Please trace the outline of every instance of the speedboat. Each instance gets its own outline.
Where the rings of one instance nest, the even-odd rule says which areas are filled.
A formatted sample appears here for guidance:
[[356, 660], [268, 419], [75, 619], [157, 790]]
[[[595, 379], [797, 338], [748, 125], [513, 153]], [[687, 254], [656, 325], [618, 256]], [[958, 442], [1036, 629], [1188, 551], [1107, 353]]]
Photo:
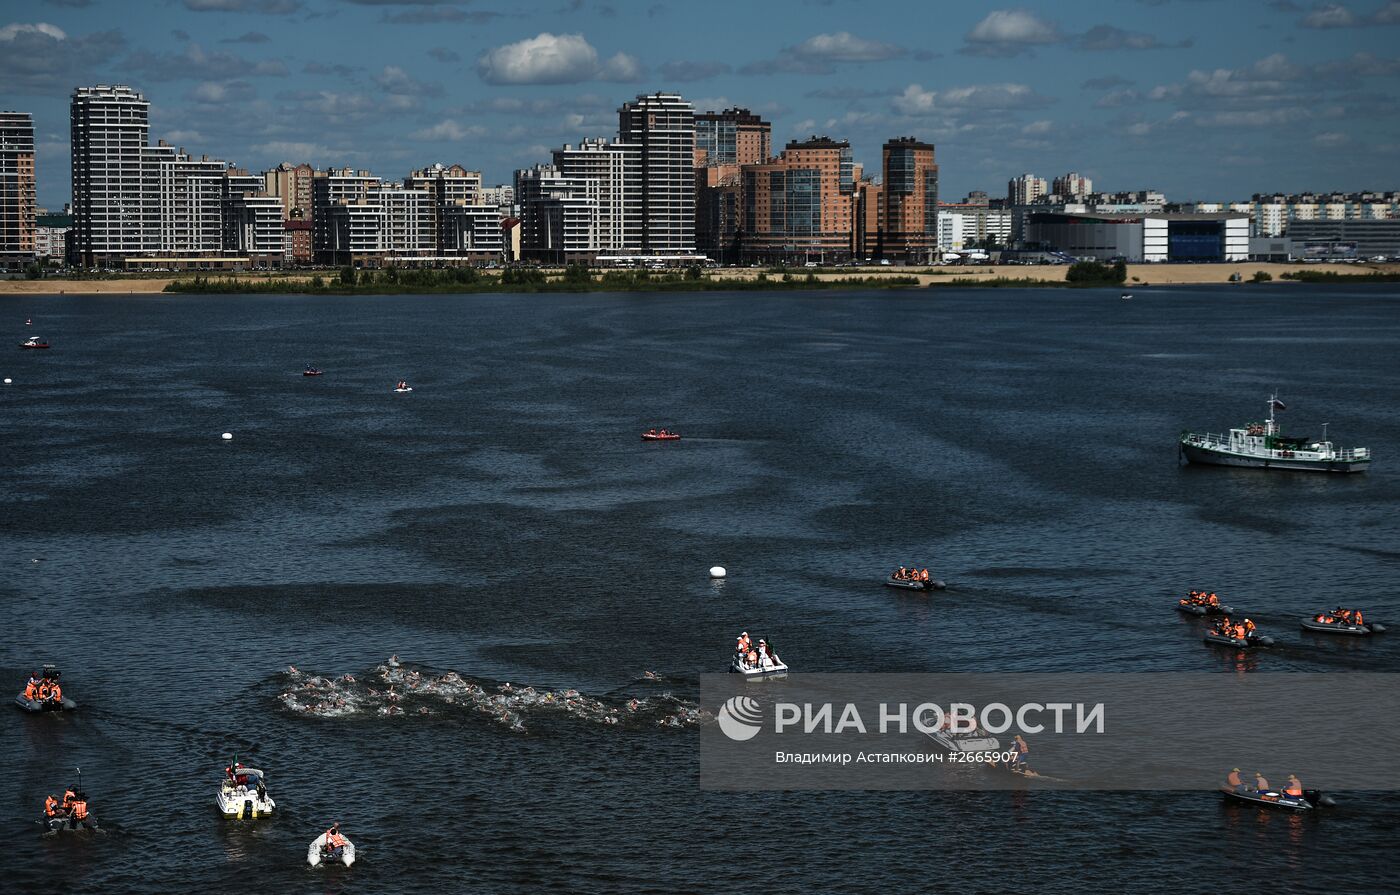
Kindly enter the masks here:
[[50, 349], [49, 342], [38, 339], [38, 337], [31, 337], [24, 342], [20, 343], [21, 349]]
[[944, 590], [947, 586], [943, 580], [931, 579], [927, 581], [909, 579], [901, 579], [892, 574], [884, 582], [885, 586], [896, 588], [925, 591]]
[[1229, 616], [1234, 614], [1234, 610], [1230, 607], [1222, 604], [1215, 605], [1179, 600], [1176, 608], [1183, 613], [1199, 616], [1207, 616], [1212, 615]]
[[[1351, 624], [1336, 616], [1325, 613], [1320, 613], [1316, 616], [1306, 617], [1299, 620], [1301, 627], [1307, 630], [1317, 632], [1356, 636], [1364, 636], [1372, 634], [1382, 633], [1386, 630], [1384, 626], [1373, 622], [1359, 625]], [[1319, 616], [1329, 619], [1329, 621], [1318, 621]]]
[[316, 368], [309, 367], [303, 371], [302, 375], [307, 377], [323, 375], [323, 371]]
[[641, 433], [641, 440], [652, 441], [680, 440], [681, 435], [677, 433], [664, 430], [659, 431], [650, 431]]
[[315, 867], [324, 862], [330, 862], [339, 861], [347, 867], [351, 866], [355, 860], [355, 847], [347, 838], [343, 847], [333, 849], [329, 845], [329, 833], [323, 833], [312, 841], [308, 848], [307, 859], [309, 865]]
[[62, 674], [55, 666], [45, 664], [39, 675], [42, 681], [35, 699], [29, 698], [23, 690], [16, 697], [15, 702], [18, 707], [26, 711], [34, 713], [57, 711], [70, 711], [79, 707], [75, 701], [63, 694], [58, 682]]
[[1119, 297], [1123, 300], [1131, 300], [1134, 296], [1130, 293], [1124, 293]]
[[998, 739], [986, 733], [968, 732], [962, 733], [940, 728], [926, 733], [928, 736], [949, 752], [961, 753], [966, 752], [981, 752], [994, 753], [1000, 751], [1000, 743]]
[[397, 386], [392, 390], [396, 393], [405, 393], [412, 392], [413, 388], [404, 384], [403, 386]]
[[1243, 638], [1236, 638], [1227, 636], [1216, 631], [1211, 631], [1206, 634], [1203, 639], [1205, 643], [1244, 649], [1273, 646], [1274, 642], [1273, 638], [1266, 635], [1250, 634]]
[[1227, 802], [1238, 802], [1296, 813], [1308, 813], [1320, 807], [1331, 807], [1336, 803], [1318, 790], [1304, 790], [1301, 798], [1295, 797], [1276, 791], [1238, 790], [1230, 787], [1221, 787], [1220, 791]]
[[741, 674], [747, 678], [761, 678], [781, 676], [786, 676], [789, 667], [775, 655], [770, 658], [765, 654], [760, 655], [759, 650], [752, 650], [746, 655], [735, 652], [728, 672]]
[[216, 796], [216, 803], [224, 817], [243, 819], [255, 819], [273, 814], [276, 808], [275, 801], [267, 794], [264, 771], [252, 768], [241, 767], [236, 769], [237, 775], [251, 778], [247, 784], [238, 784], [226, 777], [222, 782]]

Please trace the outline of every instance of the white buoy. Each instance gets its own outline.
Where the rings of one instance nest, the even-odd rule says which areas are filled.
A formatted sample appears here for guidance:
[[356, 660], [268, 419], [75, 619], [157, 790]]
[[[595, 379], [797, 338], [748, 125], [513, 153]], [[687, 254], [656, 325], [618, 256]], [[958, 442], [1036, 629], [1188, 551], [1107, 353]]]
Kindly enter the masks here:
[[220, 436], [224, 440], [233, 440], [233, 433], [225, 432]]
[[714, 566], [710, 568], [709, 573], [710, 577], [714, 579], [722, 579], [726, 577], [726, 569], [721, 566]]

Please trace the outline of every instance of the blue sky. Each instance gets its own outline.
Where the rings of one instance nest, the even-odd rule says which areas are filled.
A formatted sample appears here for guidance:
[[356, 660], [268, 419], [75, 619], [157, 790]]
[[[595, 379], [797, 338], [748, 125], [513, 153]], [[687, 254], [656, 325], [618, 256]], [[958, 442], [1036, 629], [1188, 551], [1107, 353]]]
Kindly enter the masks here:
[[1047, 177], [1073, 170], [1091, 175], [1098, 189], [1162, 188], [1171, 199], [1231, 199], [1271, 190], [1400, 189], [1400, 0], [1361, 0], [1314, 4], [1308, 0], [1138, 0], [1007, 5], [880, 0], [710, 0], [704, 3], [598, 0], [0, 0], [0, 108], [31, 111], [37, 121], [39, 202], [58, 208], [69, 194], [67, 96], [78, 84], [127, 83], [152, 101], [152, 137], [259, 170], [283, 160], [364, 167], [389, 178], [436, 160], [482, 170], [488, 183], [509, 182], [513, 169], [546, 160], [549, 148], [589, 136], [616, 134], [616, 106], [641, 91], [678, 90], [702, 108], [744, 105], [773, 121], [775, 145], [816, 132], [853, 141], [857, 159], [877, 169], [881, 142], [892, 135], [913, 135], [936, 143], [945, 200], [978, 188], [1001, 195], [1007, 178], [1028, 170]]

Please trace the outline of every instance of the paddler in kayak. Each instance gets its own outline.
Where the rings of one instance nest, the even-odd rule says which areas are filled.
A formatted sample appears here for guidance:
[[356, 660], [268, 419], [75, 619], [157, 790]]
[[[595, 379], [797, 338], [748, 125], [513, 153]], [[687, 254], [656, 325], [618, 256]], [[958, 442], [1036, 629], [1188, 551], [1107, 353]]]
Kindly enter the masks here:
[[1248, 791], [1248, 787], [1241, 777], [1241, 773], [1240, 768], [1236, 767], [1227, 775], [1226, 785], [1236, 792], [1243, 792]]
[[1260, 793], [1270, 792], [1270, 785], [1267, 779], [1263, 776], [1262, 772], [1256, 772], [1255, 777], [1255, 790]]

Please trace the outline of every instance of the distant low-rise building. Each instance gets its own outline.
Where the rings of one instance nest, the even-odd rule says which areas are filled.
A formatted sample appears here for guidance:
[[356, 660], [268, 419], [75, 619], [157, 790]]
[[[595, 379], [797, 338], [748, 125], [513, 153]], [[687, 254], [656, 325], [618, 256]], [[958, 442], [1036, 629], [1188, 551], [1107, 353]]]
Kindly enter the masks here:
[[1057, 251], [1076, 258], [1108, 261], [1121, 259], [1130, 262], [1180, 262], [1241, 261], [1249, 259], [1249, 223], [1247, 215], [1230, 213], [1212, 214], [1162, 213], [1146, 214], [1034, 212], [1027, 217], [1025, 241], [1028, 247], [1049, 251]]

